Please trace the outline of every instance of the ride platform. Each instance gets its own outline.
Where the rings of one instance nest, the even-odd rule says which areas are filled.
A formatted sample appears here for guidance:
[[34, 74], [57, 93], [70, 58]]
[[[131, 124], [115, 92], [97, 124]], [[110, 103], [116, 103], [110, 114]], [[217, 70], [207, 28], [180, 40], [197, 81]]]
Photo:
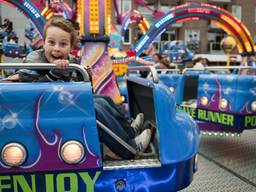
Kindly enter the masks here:
[[201, 135], [201, 141], [199, 150], [198, 163], [198, 171], [194, 174], [194, 178], [192, 182], [186, 189], [182, 190], [182, 192], [208, 191], [215, 192], [223, 192], [227, 191], [238, 192], [242, 191], [245, 192], [255, 192], [256, 190], [256, 130], [246, 130], [238, 137], [215, 136], [211, 136]]

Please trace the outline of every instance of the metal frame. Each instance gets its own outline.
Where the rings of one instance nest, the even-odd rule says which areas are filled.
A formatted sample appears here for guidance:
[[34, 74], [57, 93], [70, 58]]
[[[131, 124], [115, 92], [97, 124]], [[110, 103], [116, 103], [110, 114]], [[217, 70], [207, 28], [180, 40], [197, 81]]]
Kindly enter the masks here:
[[[56, 65], [55, 64], [45, 63], [28, 63], [30, 64], [24, 63], [0, 63], [0, 68], [11, 69], [43, 69], [47, 69], [51, 70], [52, 69], [56, 69]], [[82, 74], [84, 82], [85, 81], [89, 81], [89, 76], [86, 70], [81, 65], [75, 64], [68, 64], [70, 65], [66, 68], [68, 69], [72, 69], [78, 71]]]
[[216, 66], [212, 67], [208, 67], [192, 68], [185, 68], [182, 72], [182, 74], [188, 71], [203, 71], [205, 70], [214, 71], [226, 69], [226, 70], [229, 69], [245, 69], [256, 70], [256, 68], [255, 67], [245, 66]]

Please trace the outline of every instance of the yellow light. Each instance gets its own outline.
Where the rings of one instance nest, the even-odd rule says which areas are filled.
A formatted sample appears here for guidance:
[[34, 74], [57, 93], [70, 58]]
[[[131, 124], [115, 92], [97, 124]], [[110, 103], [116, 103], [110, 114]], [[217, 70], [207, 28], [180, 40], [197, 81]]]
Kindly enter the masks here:
[[46, 7], [42, 10], [41, 15], [44, 15], [49, 9], [48, 5], [47, 7]]
[[246, 50], [249, 52], [253, 51], [252, 50], [252, 48], [249, 42], [247, 41], [245, 42]]
[[63, 160], [64, 161], [69, 164], [76, 164], [80, 162], [83, 158], [85, 154], [85, 150], [83, 146], [80, 142], [74, 140], [70, 140], [63, 144], [61, 148], [61, 156]]
[[226, 99], [222, 98], [220, 101], [219, 106], [221, 109], [226, 109], [228, 106], [228, 101]]
[[200, 102], [203, 106], [206, 106], [208, 103], [208, 98], [206, 96], [202, 96]]
[[46, 16], [46, 20], [50, 19], [53, 15], [53, 12], [51, 12]]
[[125, 96], [121, 96], [122, 103], [123, 102], [125, 101]]
[[[241, 23], [238, 23], [242, 26], [241, 27], [237, 24], [230, 18], [224, 15], [219, 16], [224, 20], [228, 22], [238, 33], [241, 37], [245, 44], [246, 50], [248, 52], [252, 52], [252, 48], [253, 49], [251, 45], [250, 46], [250, 41], [253, 45], [254, 43], [252, 39], [248, 29]], [[249, 36], [247, 37], [246, 38], [246, 33]]]
[[234, 38], [237, 44], [237, 48], [239, 53], [241, 54], [246, 51], [243, 49], [242, 43], [243, 43], [245, 42], [241, 42], [234, 33], [221, 23], [217, 21], [213, 20], [210, 21], [212, 22], [218, 26], [219, 27], [223, 29], [226, 33]]
[[143, 17], [143, 22], [144, 22], [147, 29], [146, 29], [147, 31], [150, 27], [150, 26], [146, 19], [144, 18]]
[[238, 133], [234, 133], [224, 132], [220, 132], [206, 131], [203, 131], [199, 132], [203, 135], [210, 136], [221, 136], [221, 137], [225, 136], [230, 137], [228, 136], [236, 137], [240, 137], [240, 134]]
[[169, 89], [173, 94], [175, 92], [175, 88], [174, 87], [170, 87]]
[[98, 34], [99, 32], [99, 21], [98, 23], [99, 15], [98, 4], [98, 0], [91, 0], [89, 4], [90, 8], [89, 7], [90, 13], [90, 33], [93, 34]]
[[254, 101], [253, 103], [252, 101], [251, 107], [253, 112], [256, 112], [256, 101]]
[[23, 164], [26, 158], [27, 154], [25, 149], [21, 144], [15, 143], [8, 143], [2, 150], [1, 155], [3, 162], [7, 165], [12, 167], [15, 166], [19, 166]]
[[83, 21], [84, 15], [84, 6], [85, 8], [84, 1], [82, 0], [78, 0], [77, 5], [78, 18], [77, 19], [80, 27], [79, 34], [82, 35], [84, 34], [84, 19]]
[[[241, 25], [242, 27], [245, 31], [249, 38], [249, 42], [250, 41], [252, 45], [254, 45], [254, 41], [251, 35], [251, 34], [246, 26], [241, 22]], [[252, 48], [253, 50], [253, 47]]]
[[241, 30], [240, 26], [239, 26], [230, 18], [225, 15], [221, 15], [220, 18], [224, 20], [232, 26], [238, 33], [242, 31]]
[[108, 35], [111, 33], [111, 27], [112, 23], [111, 16], [111, 0], [105, 0], [105, 34]]

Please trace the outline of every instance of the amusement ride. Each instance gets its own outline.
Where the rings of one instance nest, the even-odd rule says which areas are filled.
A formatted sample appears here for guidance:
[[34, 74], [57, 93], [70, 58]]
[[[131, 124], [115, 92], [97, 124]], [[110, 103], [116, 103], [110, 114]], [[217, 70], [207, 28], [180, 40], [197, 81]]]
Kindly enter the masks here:
[[[1, 36], [2, 44], [1, 54], [7, 57], [24, 57], [31, 51], [43, 46], [43, 28], [47, 20], [56, 15], [78, 22], [81, 48], [79, 53], [80, 65], [70, 64], [69, 69], [77, 71], [84, 79], [80, 82], [52, 82], [48, 83], [38, 82], [12, 82], [0, 81], [0, 191], [60, 191], [71, 191], [138, 192], [142, 191], [159, 192], [179, 191], [189, 189], [198, 170], [198, 153], [205, 158], [210, 158], [199, 152], [200, 135], [213, 136], [220, 136], [227, 140], [248, 131], [256, 128], [256, 71], [255, 64], [232, 66], [227, 62], [228, 66], [220, 67], [186, 68], [185, 63], [193, 59], [193, 53], [180, 41], [169, 42], [163, 46], [163, 51], [168, 51], [168, 58], [174, 63], [175, 69], [160, 70], [154, 67], [153, 58], [155, 51], [151, 44], [173, 24], [204, 19], [213, 22], [227, 33], [228, 38], [222, 41], [222, 46], [228, 55], [235, 49], [245, 60], [255, 55], [254, 41], [247, 27], [229, 12], [217, 6], [204, 3], [188, 3], [170, 8], [166, 13], [153, 9], [143, 0], [134, 1], [140, 6], [144, 6], [151, 11], [156, 20], [151, 26], [139, 11], [133, 10], [127, 11], [124, 15], [120, 15], [116, 0], [76, 0], [74, 8], [62, 1], [56, 1], [44, 6], [47, 1], [17, 0], [1, 0], [0, 2], [17, 9], [29, 19], [32, 27], [25, 30], [25, 36], [31, 43], [21, 48], [16, 41], [9, 46], [11, 34], [15, 38], [15, 31], [8, 31], [6, 26], [2, 26]], [[154, 133], [147, 151], [139, 153], [95, 117], [93, 94], [102, 94], [110, 96], [116, 104], [127, 109], [125, 115], [130, 118], [134, 118], [140, 113], [144, 114], [145, 126], [149, 126]], [[133, 154], [135, 158], [125, 159], [109, 157], [99, 136], [99, 129], [113, 137], [125, 149]], [[125, 32], [130, 24], [136, 24], [143, 36], [126, 51], [119, 48]], [[55, 65], [42, 63], [20, 63], [16, 64], [0, 63], [1, 70], [11, 69], [22, 70], [54, 69]], [[114, 23], [121, 25], [119, 32]], [[142, 53], [147, 53], [147, 57], [141, 57]], [[89, 67], [91, 74], [87, 74]], [[147, 75], [142, 75], [145, 70]]]

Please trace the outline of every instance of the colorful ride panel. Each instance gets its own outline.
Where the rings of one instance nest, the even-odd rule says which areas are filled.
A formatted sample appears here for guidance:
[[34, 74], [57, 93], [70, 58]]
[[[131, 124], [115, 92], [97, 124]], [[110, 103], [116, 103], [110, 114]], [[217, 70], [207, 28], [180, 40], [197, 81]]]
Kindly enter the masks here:
[[255, 92], [256, 86], [256, 80], [255, 75], [224, 74], [210, 74], [210, 71], [206, 69], [204, 70], [188, 70], [183, 74], [163, 74], [159, 75], [160, 81], [169, 87], [169, 89], [173, 91], [178, 107], [191, 115], [197, 122], [200, 129], [207, 132], [232, 133], [241, 133], [243, 130], [256, 128], [256, 121], [255, 123], [256, 115], [256, 96]]
[[148, 22], [147, 22], [146, 18], [144, 18], [141, 14], [141, 13], [136, 10], [131, 10], [127, 12], [126, 12], [123, 17], [122, 21], [121, 32], [121, 36], [123, 37], [125, 36], [125, 32], [130, 24], [137, 24], [142, 33], [143, 34], [147, 33], [146, 32], [149, 28], [150, 27]]

